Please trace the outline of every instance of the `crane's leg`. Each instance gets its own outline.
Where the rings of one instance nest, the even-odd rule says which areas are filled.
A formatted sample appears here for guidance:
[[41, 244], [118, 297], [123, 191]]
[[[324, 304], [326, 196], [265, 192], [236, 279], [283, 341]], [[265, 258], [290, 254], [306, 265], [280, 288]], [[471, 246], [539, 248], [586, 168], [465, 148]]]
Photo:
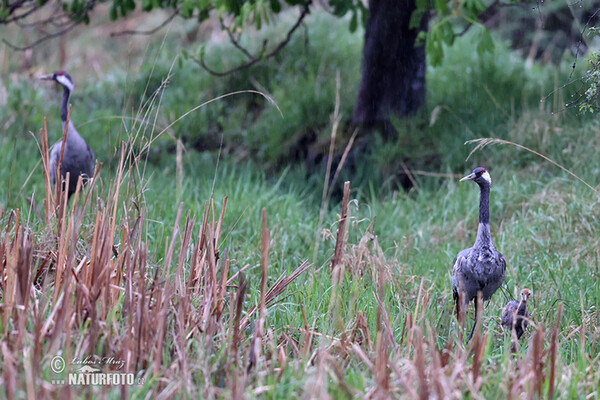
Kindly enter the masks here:
[[474, 333], [478, 320], [478, 300], [477, 297], [474, 301], [475, 307], [475, 320], [472, 328], [467, 340], [467, 344], [470, 341]]
[[453, 291], [453, 297], [456, 314], [457, 320], [459, 320], [460, 311], [459, 306], [459, 297], [460, 297], [457, 291]]

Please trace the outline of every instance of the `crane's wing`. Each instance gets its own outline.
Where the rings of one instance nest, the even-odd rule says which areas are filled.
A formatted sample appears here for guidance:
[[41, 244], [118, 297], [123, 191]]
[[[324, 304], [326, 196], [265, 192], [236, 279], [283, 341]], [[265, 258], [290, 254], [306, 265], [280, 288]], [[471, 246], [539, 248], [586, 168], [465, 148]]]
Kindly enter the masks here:
[[502, 311], [501, 318], [501, 324], [502, 326], [512, 328], [513, 315], [516, 311], [518, 307], [518, 302], [514, 300], [510, 300], [503, 309]]
[[471, 251], [471, 248], [467, 248], [459, 252], [454, 258], [452, 272], [453, 276], [457, 273], [458, 273], [465, 268], [469, 261], [468, 257]]
[[503, 271], [507, 270], [506, 269], [506, 262], [504, 257], [499, 251], [498, 254], [499, 263], [501, 266]]
[[454, 303], [456, 308], [457, 318], [460, 312], [461, 312], [459, 302], [459, 288], [461, 284], [461, 276], [463, 273], [463, 271], [469, 269], [469, 255], [471, 251], [471, 248], [469, 248], [461, 251], [456, 255], [453, 261], [451, 281], [452, 285]]

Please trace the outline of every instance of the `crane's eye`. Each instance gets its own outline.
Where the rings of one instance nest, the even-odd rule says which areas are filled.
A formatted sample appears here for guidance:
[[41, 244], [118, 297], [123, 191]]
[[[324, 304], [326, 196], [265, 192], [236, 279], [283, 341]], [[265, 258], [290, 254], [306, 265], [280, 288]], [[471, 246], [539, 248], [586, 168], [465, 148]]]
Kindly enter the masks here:
[[480, 167], [478, 168], [476, 168], [473, 172], [477, 175], [479, 176], [485, 172], [487, 171], [484, 168]]

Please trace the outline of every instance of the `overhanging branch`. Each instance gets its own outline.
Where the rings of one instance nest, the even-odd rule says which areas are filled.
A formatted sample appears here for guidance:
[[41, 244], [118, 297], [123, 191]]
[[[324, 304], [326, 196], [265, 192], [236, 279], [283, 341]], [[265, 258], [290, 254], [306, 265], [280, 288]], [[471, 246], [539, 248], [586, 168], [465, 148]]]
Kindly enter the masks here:
[[14, 50], [23, 51], [30, 49], [48, 40], [62, 35], [68, 32], [80, 23], [74, 22], [65, 28], [61, 30], [45, 36], [35, 41], [31, 44], [26, 46], [18, 46], [10, 42], [3, 38], [2, 42], [6, 44], [6, 45]]
[[[81, 12], [69, 14], [61, 11], [59, 14], [54, 13], [50, 16], [41, 20], [29, 23], [22, 21], [24, 18], [48, 4], [48, 1], [43, 0], [39, 3], [33, 2], [32, 8], [21, 14], [12, 17], [6, 20], [0, 20], [0, 24], [6, 24], [10, 22], [14, 22], [21, 26], [34, 27], [43, 27], [47, 25], [53, 26], [60, 29], [55, 32], [49, 33], [42, 29], [43, 36], [29, 45], [21, 46], [14, 44], [3, 38], [1, 41], [14, 50], [23, 51], [30, 49], [46, 41], [60, 36], [70, 31], [78, 25], [87, 17], [89, 12], [94, 8], [97, 0], [87, 0]], [[19, 5], [19, 7], [23, 7], [28, 0], [16, 2], [13, 6]], [[60, 3], [57, 3], [58, 7], [57, 10], [61, 9]]]
[[290, 41], [294, 33], [301, 25], [309, 12], [310, 0], [303, 7], [295, 23], [287, 33], [286, 37], [271, 51], [266, 54], [267, 40], [264, 39], [260, 53], [257, 55], [253, 55], [239, 43], [239, 40], [231, 33], [230, 29], [225, 28], [233, 45], [237, 48], [249, 58], [248, 61], [230, 69], [223, 71], [217, 71], [208, 66], [205, 62], [203, 53], [200, 58], [189, 57], [195, 62], [212, 75], [219, 76], [225, 76], [238, 71], [252, 66], [260, 61], [266, 60], [278, 54]]

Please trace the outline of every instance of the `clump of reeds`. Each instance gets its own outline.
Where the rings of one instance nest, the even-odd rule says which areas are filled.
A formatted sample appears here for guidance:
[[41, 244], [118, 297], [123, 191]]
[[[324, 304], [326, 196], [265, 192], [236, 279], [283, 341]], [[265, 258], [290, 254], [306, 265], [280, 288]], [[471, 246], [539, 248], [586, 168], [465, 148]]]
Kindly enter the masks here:
[[[144, 240], [148, 221], [147, 212], [142, 206], [128, 199], [134, 198], [125, 182], [134, 167], [127, 155], [127, 144], [123, 144], [114, 180], [104, 193], [95, 187], [96, 178], [85, 188], [80, 183], [70, 201], [60, 185], [51, 185], [48, 169], [48, 145], [46, 126], [41, 131], [43, 169], [45, 185], [44, 214], [45, 228], [36, 232], [22, 222], [19, 209], [10, 212], [0, 245], [1, 334], [0, 339], [4, 393], [11, 400], [18, 391], [25, 391], [30, 398], [59, 397], [68, 396], [75, 388], [48, 383], [46, 378], [56, 378], [48, 365], [53, 356], [60, 355], [67, 361], [88, 356], [111, 357], [124, 362], [119, 372], [132, 372], [144, 385], [116, 387], [122, 396], [127, 396], [128, 391], [144, 388], [165, 397], [178, 393], [195, 397], [220, 395], [227, 389], [237, 399], [246, 389], [246, 377], [248, 369], [262, 363], [272, 368], [270, 348], [276, 346], [266, 323], [266, 310], [294, 279], [307, 270], [309, 263], [304, 261], [290, 276], [283, 275], [269, 286], [267, 280], [269, 241], [266, 210], [263, 210], [260, 306], [248, 308], [246, 295], [248, 284], [240, 273], [232, 274], [226, 249], [219, 248], [227, 199], [223, 199], [220, 213], [216, 211], [213, 199], [207, 201], [200, 221], [188, 212], [186, 216], [180, 203], [171, 233], [166, 241], [163, 261], [154, 260]], [[214, 360], [221, 348], [230, 349], [226, 358]], [[102, 388], [86, 387], [76, 389], [98, 393]], [[285, 352], [279, 351], [279, 364], [284, 363]], [[219, 375], [232, 384], [219, 385]], [[250, 321], [254, 321], [254, 334], [248, 331]], [[211, 366], [206, 360], [216, 361]]]

